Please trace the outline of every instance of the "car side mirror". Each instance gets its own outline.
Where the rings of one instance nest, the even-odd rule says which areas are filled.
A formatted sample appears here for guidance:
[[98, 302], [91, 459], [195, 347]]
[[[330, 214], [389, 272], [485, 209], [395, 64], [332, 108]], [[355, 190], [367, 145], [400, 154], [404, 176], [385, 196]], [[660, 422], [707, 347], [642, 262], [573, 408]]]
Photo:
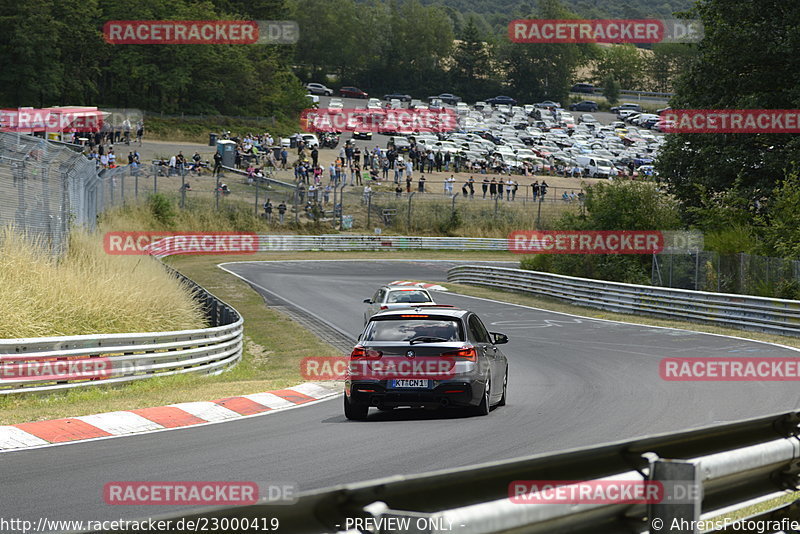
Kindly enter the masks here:
[[369, 304], [371, 304], [372, 303], [371, 299], [364, 299], [363, 302]]
[[494, 340], [494, 344], [497, 345], [501, 344], [505, 344], [509, 342], [507, 335], [500, 333], [492, 332], [491, 334]]

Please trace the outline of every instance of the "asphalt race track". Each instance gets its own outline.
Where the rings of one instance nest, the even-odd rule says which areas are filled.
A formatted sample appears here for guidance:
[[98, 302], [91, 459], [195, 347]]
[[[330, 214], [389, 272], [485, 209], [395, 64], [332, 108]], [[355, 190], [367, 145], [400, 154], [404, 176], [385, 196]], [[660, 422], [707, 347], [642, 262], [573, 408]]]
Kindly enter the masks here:
[[[399, 410], [385, 414], [373, 410], [367, 422], [347, 422], [342, 413], [341, 398], [269, 415], [194, 428], [0, 454], [0, 518], [94, 520], [154, 516], [174, 511], [175, 507], [107, 506], [102, 499], [103, 484], [113, 481], [243, 480], [263, 484], [274, 481], [295, 482], [304, 490], [398, 474], [410, 474], [611, 441], [791, 410], [798, 407], [798, 391], [794, 382], [664, 382], [658, 376], [659, 359], [670, 356], [797, 356], [792, 350], [744, 340], [690, 332], [600, 321], [443, 293], [439, 301], [476, 310], [490, 329], [508, 334], [511, 342], [503, 348], [510, 362], [509, 403], [486, 417], [451, 417], [434, 412]], [[445, 280], [449, 262], [326, 261], [227, 264], [227, 268], [253, 283], [272, 302], [277, 295], [290, 305], [307, 310], [355, 339], [362, 326], [362, 299], [370, 297], [381, 283], [404, 279]]]

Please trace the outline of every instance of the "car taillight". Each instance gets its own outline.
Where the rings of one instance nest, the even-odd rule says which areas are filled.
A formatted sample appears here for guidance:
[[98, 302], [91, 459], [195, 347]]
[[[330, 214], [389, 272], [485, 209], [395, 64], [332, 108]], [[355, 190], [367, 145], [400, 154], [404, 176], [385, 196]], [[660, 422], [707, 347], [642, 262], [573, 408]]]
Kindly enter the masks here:
[[350, 360], [376, 360], [382, 358], [382, 352], [370, 349], [367, 349], [362, 346], [358, 345], [351, 351]]
[[384, 305], [382, 305], [381, 307], [380, 305], [380, 310], [384, 310], [389, 309], [389, 307]]
[[442, 356], [457, 359], [470, 361], [477, 362], [477, 352], [476, 348], [472, 346], [468, 346], [457, 350], [443, 353]]

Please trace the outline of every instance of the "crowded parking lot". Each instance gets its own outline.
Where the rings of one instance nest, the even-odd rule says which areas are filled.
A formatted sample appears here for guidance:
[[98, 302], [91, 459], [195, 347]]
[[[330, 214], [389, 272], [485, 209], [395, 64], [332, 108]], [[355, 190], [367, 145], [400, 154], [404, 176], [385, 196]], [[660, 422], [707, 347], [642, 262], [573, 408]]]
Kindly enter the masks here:
[[613, 178], [623, 176], [646, 179], [652, 177], [652, 164], [664, 139], [662, 122], [657, 114], [643, 113], [638, 104], [624, 103], [612, 112], [574, 111], [555, 102], [513, 105], [500, 103], [496, 98], [470, 104], [454, 100], [449, 105], [436, 96], [425, 101], [394, 98], [375, 99], [346, 98], [320, 96], [318, 106], [320, 111], [334, 109], [379, 111], [389, 109], [430, 110], [432, 104], [457, 115], [457, 128], [447, 132], [391, 132], [391, 136], [376, 132], [339, 132], [342, 144], [349, 143], [363, 150], [374, 150], [376, 146], [386, 153], [393, 149], [404, 154], [416, 151], [410, 159], [421, 162], [432, 155], [434, 160], [440, 157], [459, 172], [532, 176], [540, 174], [590, 178]]

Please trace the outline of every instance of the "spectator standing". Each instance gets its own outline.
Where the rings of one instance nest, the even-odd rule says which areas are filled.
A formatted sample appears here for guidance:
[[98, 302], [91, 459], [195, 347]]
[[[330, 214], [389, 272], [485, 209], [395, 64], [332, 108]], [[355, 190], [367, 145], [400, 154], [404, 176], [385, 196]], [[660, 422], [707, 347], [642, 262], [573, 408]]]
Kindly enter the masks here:
[[545, 201], [545, 196], [547, 192], [548, 187], [549, 187], [545, 180], [544, 179], [540, 185], [540, 195], [541, 201]]
[[468, 180], [469, 195], [470, 199], [474, 198], [475, 191], [474, 186], [474, 179], [471, 175]]
[[421, 175], [418, 181], [418, 192], [420, 193], [424, 193], [425, 191], [425, 185], [426, 179], [424, 175]]
[[518, 182], [514, 181], [512, 181], [512, 191], [511, 189], [512, 196], [511, 200], [514, 201], [519, 187]]
[[490, 197], [493, 201], [497, 195], [497, 184], [498, 186], [496, 179], [493, 177], [490, 182], [489, 186], [490, 196]]
[[335, 163], [332, 162], [329, 167], [329, 183], [334, 183], [335, 185], [336, 175], [336, 167]]
[[222, 158], [219, 152], [215, 152], [214, 157], [214, 164], [213, 175], [217, 175], [221, 173], [222, 169]]
[[537, 180], [531, 185], [532, 189], [532, 195], [534, 203], [538, 199], [540, 190], [540, 186], [538, 180]]
[[287, 209], [287, 207], [284, 201], [282, 201], [278, 206], [279, 220], [280, 224], [284, 224], [284, 216]]
[[482, 189], [483, 197], [485, 200], [487, 192], [487, 191], [489, 187], [489, 178], [485, 176], [482, 182]]
[[272, 222], [273, 205], [270, 200], [271, 199], [267, 199], [267, 200], [264, 204], [265, 215], [268, 222]]

